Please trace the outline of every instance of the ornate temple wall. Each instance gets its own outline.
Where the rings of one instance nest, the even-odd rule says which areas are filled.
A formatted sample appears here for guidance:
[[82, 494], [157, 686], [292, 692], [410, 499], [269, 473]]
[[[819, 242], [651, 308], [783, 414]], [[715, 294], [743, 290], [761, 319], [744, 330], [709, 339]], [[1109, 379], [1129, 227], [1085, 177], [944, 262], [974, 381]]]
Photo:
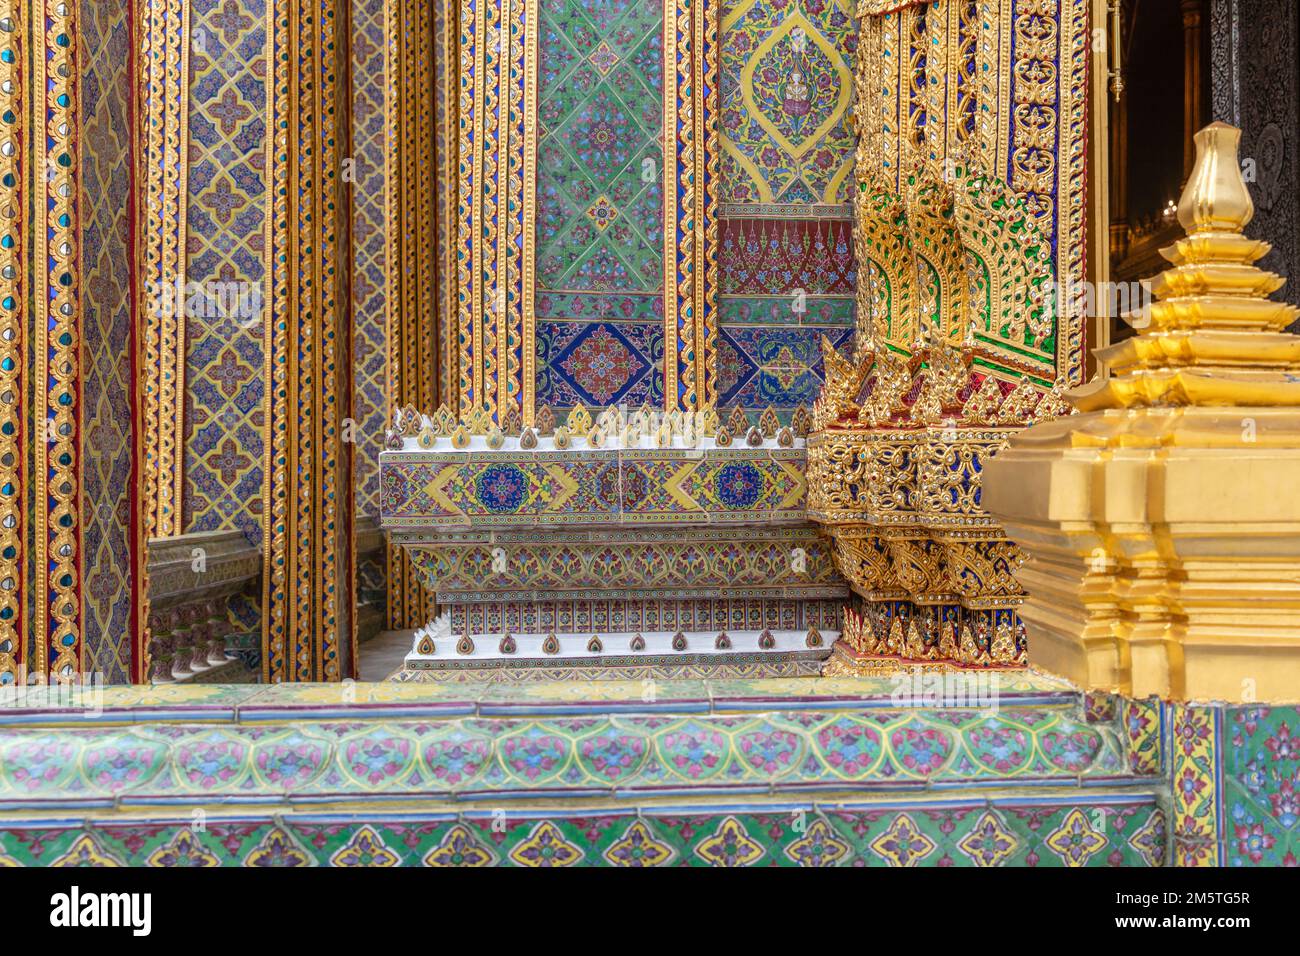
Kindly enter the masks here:
[[[128, 3], [33, 4], [8, 2], [0, 6], [0, 161], [4, 167], [0, 235], [0, 653], [0, 684], [66, 679], [93, 669], [105, 680], [126, 681], [138, 674], [133, 593], [138, 583], [131, 493], [135, 483], [133, 414], [134, 346], [131, 261], [132, 109]], [[43, 143], [42, 151], [23, 149], [28, 143]]]
[[[180, 531], [241, 530], [251, 545], [260, 546], [262, 535], [265, 377], [262, 314], [267, 278], [267, 10], [265, 0], [197, 0], [189, 6], [190, 30], [185, 181], [184, 275], [187, 281], [202, 284], [211, 308], [187, 309], [184, 327], [184, 377], [183, 476]], [[237, 291], [240, 305], [233, 309], [218, 301], [219, 290]]]
[[1250, 235], [1269, 241], [1274, 247], [1259, 265], [1289, 279], [1277, 296], [1300, 306], [1300, 208], [1293, 200], [1300, 191], [1300, 45], [1300, 12], [1289, 0], [1264, 0], [1248, 4], [1238, 0], [1213, 0], [1209, 22], [1211, 95], [1214, 118], [1242, 129], [1241, 155], [1255, 162], [1255, 178], [1249, 183], [1256, 214], [1249, 228]]
[[852, 238], [852, 169], [856, 140], [849, 122], [853, 97], [853, 61], [857, 32], [850, 0], [729, 0], [723, 7], [721, 30], [721, 185], [718, 374], [719, 404], [760, 410], [772, 405], [786, 422], [796, 407], [811, 406], [824, 381], [820, 338], [824, 333], [837, 348], [851, 343], [854, 320], [855, 265]]
[[[351, 506], [322, 520], [330, 534], [357, 535], [374, 508], [378, 425], [394, 402], [531, 419], [540, 408], [617, 403], [688, 409], [743, 404], [753, 413], [770, 406], [787, 422], [822, 386], [820, 332], [843, 344], [852, 335], [854, 268], [848, 224], [854, 13], [840, 0], [699, 4], [550, 2], [535, 10], [521, 2], [389, 3], [368, 0], [351, 8], [350, 96], [327, 120], [351, 121], [353, 139], [328, 176], [354, 187], [352, 228], [328, 235], [329, 253], [350, 257], [345, 369], [332, 364], [348, 399], [329, 408], [345, 418], [339, 469]], [[85, 10], [76, 24], [101, 60], [77, 62], [85, 127], [76, 182], [82, 260], [70, 345], [25, 355], [20, 374], [29, 433], [41, 414], [35, 382], [70, 347], [78, 378], [76, 429], [51, 450], [32, 449], [23, 476], [78, 477], [69, 495], [82, 536], [50, 573], [39, 568], [41, 526], [30, 522], [10, 566], [36, 595], [49, 578], [83, 603], [65, 635], [80, 654], [84, 617], [115, 638], [91, 657], [107, 674], [123, 675], [126, 594], [145, 579], [95, 571], [123, 565], [130, 538], [130, 397], [128, 283], [131, 242], [123, 167], [137, 173], [139, 294], [140, 538], [240, 533], [251, 554], [275, 538], [276, 448], [296, 422], [273, 389], [277, 353], [296, 362], [295, 344], [268, 320], [276, 301], [289, 321], [308, 313], [275, 284], [304, 279], [289, 266], [274, 270], [275, 170], [289, 161], [273, 141], [275, 10], [270, 0], [156, 0], [133, 8], [142, 41], [132, 62], [126, 5]], [[415, 623], [428, 611], [427, 595], [407, 581], [392, 623]], [[168, 315], [152, 297], [178, 284], [185, 307]], [[138, 111], [139, 163], [122, 163], [131, 146], [129, 105]], [[259, 617], [253, 600], [239, 610], [251, 632]], [[374, 575], [378, 564], [359, 561], [355, 573]], [[131, 104], [131, 71], [140, 79], [139, 98]], [[296, 22], [303, 43], [315, 27]], [[29, 99], [23, 122], [39, 120]]]
[[126, 682], [132, 674], [134, 627], [132, 589], [137, 576], [133, 558], [132, 490], [135, 480], [132, 417], [134, 376], [131, 357], [135, 340], [131, 302], [131, 128], [132, 102], [129, 3], [86, 0], [80, 6], [81, 66], [79, 100], [82, 108], [80, 189], [81, 225], [80, 252], [84, 287], [81, 402], [83, 437], [81, 510], [84, 648], [81, 668], [99, 673], [108, 682]]

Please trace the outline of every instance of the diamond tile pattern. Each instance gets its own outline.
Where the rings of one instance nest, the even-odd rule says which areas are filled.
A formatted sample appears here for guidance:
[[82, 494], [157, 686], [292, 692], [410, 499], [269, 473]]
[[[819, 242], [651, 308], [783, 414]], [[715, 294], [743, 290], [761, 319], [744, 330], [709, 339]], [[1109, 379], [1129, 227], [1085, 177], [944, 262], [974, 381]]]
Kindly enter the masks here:
[[662, 8], [649, 0], [549, 0], [542, 4], [542, 59], [539, 83], [539, 157], [537, 183], [538, 404], [563, 409], [578, 403], [601, 406], [617, 402], [662, 404], [663, 319]]

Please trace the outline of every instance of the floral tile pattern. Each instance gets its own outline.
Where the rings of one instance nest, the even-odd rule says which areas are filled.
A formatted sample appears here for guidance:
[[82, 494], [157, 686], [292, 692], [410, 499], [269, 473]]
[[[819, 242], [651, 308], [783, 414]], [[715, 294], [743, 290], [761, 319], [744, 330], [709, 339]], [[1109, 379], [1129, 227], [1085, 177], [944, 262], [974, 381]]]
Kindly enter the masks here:
[[[101, 699], [102, 724], [83, 725], [56, 711], [47, 725], [15, 723], [33, 716], [14, 709], [0, 729], [0, 862], [6, 865], [289, 866], [1139, 866], [1164, 864], [1172, 836], [1155, 782], [1129, 773], [1121, 724], [1086, 711], [1081, 697], [1055, 681], [1027, 672], [1009, 675], [997, 707], [983, 710], [921, 705], [887, 677], [666, 682], [647, 700], [643, 683], [417, 686], [393, 684], [112, 688]], [[1291, 713], [1240, 717], [1262, 751], [1288, 760]], [[1286, 813], [1284, 781], [1277, 779], [1275, 801], [1264, 793], [1258, 805]], [[194, 825], [194, 807], [208, 807], [201, 826]], [[306, 810], [324, 800], [338, 811]]]
[[[1140, 848], [1142, 835], [1163, 832], [1163, 812], [1151, 798], [1105, 796], [1093, 802], [1048, 801], [1012, 798], [944, 806], [926, 803], [820, 807], [810, 803], [768, 808], [762, 804], [719, 811], [649, 807], [640, 813], [574, 810], [541, 814], [526, 808], [495, 814], [377, 814], [369, 821], [304, 814], [208, 819], [200, 829], [189, 820], [96, 821], [93, 831], [40, 821], [8, 821], [0, 826], [0, 860], [11, 866], [434, 866], [514, 866], [538, 868], [576, 866], [899, 866], [928, 864], [954, 866], [1147, 866], [1158, 862]], [[1062, 838], [1082, 817], [1088, 836], [1083, 850]]]
[[[1226, 738], [1223, 750], [1226, 855], [1225, 864], [1231, 866], [1300, 866], [1300, 706], [1253, 706], [1228, 709], [1222, 728]], [[1185, 789], [1195, 790], [1195, 786], [1182, 782]], [[1176, 799], [1180, 780], [1175, 779]]]
[[352, 102], [351, 107], [354, 171], [352, 238], [353, 261], [351, 283], [353, 326], [353, 362], [355, 438], [354, 479], [357, 514], [375, 516], [378, 512], [378, 459], [387, 418], [388, 349], [385, 256], [385, 71], [384, 0], [362, 0], [351, 5]]
[[187, 316], [184, 523], [184, 531], [242, 530], [253, 544], [261, 541], [264, 374], [261, 297], [265, 273], [264, 224], [267, 198], [266, 127], [267, 38], [265, 0], [194, 0], [190, 16], [195, 41], [190, 50], [187, 279], [217, 289], [238, 290], [239, 302], [251, 308], [230, 310], [231, 295], [213, 295], [213, 304]]
[[85, 668], [110, 682], [130, 682], [132, 675], [131, 619], [133, 571], [130, 493], [134, 453], [131, 425], [133, 390], [131, 355], [133, 350], [128, 205], [131, 149], [129, 50], [132, 32], [126, 3], [85, 4], [78, 14], [80, 72], [82, 88], [81, 164], [78, 177], [84, 234], [79, 244], [85, 273], [82, 280], [88, 292], [83, 344], [81, 396], [85, 449], [80, 522], [85, 573], [82, 621]]
[[382, 794], [391, 800], [522, 791], [534, 794], [617, 789], [621, 800], [667, 787], [722, 793], [757, 785], [783, 790], [822, 782], [845, 788], [913, 782], [961, 785], [1122, 777], [1122, 757], [1115, 734], [1088, 725], [1069, 712], [1015, 706], [995, 714], [962, 710], [808, 711], [748, 714], [676, 713], [666, 704], [663, 713], [472, 716], [454, 712], [417, 719], [359, 708], [350, 718], [311, 718], [292, 711], [280, 715], [286, 722], [133, 725], [95, 728], [7, 729], [0, 733], [0, 801], [28, 806], [47, 800], [117, 801], [118, 806], [192, 803], [197, 796], [280, 799], [284, 795]]

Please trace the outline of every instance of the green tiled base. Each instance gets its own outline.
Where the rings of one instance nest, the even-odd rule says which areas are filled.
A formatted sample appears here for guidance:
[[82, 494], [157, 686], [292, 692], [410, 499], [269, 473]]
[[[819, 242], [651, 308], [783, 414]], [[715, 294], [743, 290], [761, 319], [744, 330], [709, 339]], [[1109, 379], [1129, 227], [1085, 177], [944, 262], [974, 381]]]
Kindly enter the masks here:
[[558, 866], [581, 865], [642, 866], [909, 866], [913, 865], [1148, 866], [1163, 862], [1166, 838], [1164, 815], [1150, 794], [1096, 794], [1085, 800], [1066, 795], [983, 799], [970, 801], [930, 800], [831, 804], [758, 802], [727, 806], [673, 805], [617, 809], [575, 806], [556, 813], [510, 807], [475, 813], [327, 815], [305, 813], [271, 817], [98, 820], [74, 826], [10, 819], [0, 830], [0, 865], [116, 866]]
[[283, 864], [724, 865], [1052, 865], [1159, 864], [1165, 860], [1167, 829], [1154, 778], [1132, 773], [1128, 741], [1111, 709], [1102, 713], [1057, 681], [1013, 672], [969, 699], [944, 699], [945, 690], [920, 679], [853, 678], [472, 685], [350, 684], [325, 686], [112, 688], [74, 703], [37, 696], [0, 707], [0, 863], [268, 865]]

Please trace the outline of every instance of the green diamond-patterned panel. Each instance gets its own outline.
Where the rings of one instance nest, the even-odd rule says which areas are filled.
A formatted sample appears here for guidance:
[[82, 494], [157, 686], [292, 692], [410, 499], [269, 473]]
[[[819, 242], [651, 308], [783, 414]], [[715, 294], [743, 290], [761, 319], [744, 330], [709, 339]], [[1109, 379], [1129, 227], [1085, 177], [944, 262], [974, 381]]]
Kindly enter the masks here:
[[539, 285], [545, 289], [657, 291], [662, 285], [661, 169], [662, 81], [661, 5], [624, 0], [607, 3], [553, 0], [543, 5], [538, 185]]
[[[0, 865], [301, 866], [661, 866], [1160, 865], [1166, 858], [1170, 829], [1157, 792], [1162, 782], [1127, 773], [1115, 713], [1087, 710], [1067, 686], [1041, 675], [1008, 672], [979, 706], [940, 706], [920, 684], [907, 691], [886, 677], [660, 682], [649, 700], [641, 681], [512, 685], [326, 685], [121, 687], [92, 690], [76, 699], [39, 687], [0, 711]], [[204, 808], [203, 827], [194, 827], [195, 808]]]
[[663, 6], [656, 0], [544, 0], [541, 11], [536, 198], [536, 403], [559, 411], [579, 404], [602, 407], [613, 404], [662, 406], [664, 374], [664, 89]]

